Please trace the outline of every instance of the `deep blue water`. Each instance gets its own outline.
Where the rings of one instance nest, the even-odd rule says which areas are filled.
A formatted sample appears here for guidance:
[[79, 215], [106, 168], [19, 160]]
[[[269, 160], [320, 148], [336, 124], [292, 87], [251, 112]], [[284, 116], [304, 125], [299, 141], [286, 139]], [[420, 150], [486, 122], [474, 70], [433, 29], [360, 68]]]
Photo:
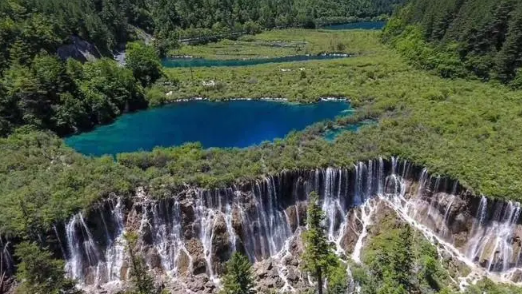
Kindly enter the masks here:
[[351, 30], [355, 29], [372, 30], [379, 30], [383, 29], [386, 24], [386, 22], [379, 21], [381, 22], [358, 22], [354, 23], [338, 24], [326, 26], [322, 29], [333, 30]]
[[91, 132], [81, 134], [70, 137], [65, 140], [67, 144], [83, 154], [94, 155], [113, 154], [143, 150], [148, 151], [157, 146], [176, 146], [188, 142], [201, 142], [204, 147], [245, 147], [258, 144], [264, 141], [283, 137], [292, 130], [301, 130], [316, 122], [328, 119], [332, 119], [339, 115], [346, 115], [350, 107], [348, 102], [325, 101], [314, 104], [293, 104], [282, 102], [258, 101], [247, 101], [214, 102], [202, 101], [195, 101], [176, 103], [161, 107], [122, 116], [112, 124], [99, 127]]
[[324, 60], [346, 58], [346, 55], [338, 54], [332, 55], [298, 55], [281, 57], [269, 58], [242, 59], [224, 60], [218, 60], [199, 58], [166, 58], [162, 60], [162, 65], [167, 68], [200, 67], [219, 67], [250, 66], [255, 65], [271, 63], [293, 62], [297, 61], [320, 60]]

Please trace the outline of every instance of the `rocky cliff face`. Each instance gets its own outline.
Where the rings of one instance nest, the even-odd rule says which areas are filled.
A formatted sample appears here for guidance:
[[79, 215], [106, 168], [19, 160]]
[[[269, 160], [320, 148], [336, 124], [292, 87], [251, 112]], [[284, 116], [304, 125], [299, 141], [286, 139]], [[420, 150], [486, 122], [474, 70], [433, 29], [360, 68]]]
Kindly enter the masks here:
[[[350, 169], [332, 169], [285, 172], [239, 186], [225, 189], [207, 190], [190, 187], [167, 199], [153, 200], [148, 197], [146, 189], [141, 189], [134, 199], [127, 200], [115, 197], [102, 203], [87, 214], [76, 214], [67, 224], [55, 226], [55, 233], [67, 262], [67, 274], [79, 280], [83, 288], [92, 293], [113, 292], [124, 287], [128, 277], [129, 267], [124, 234], [127, 230], [137, 232], [140, 237], [137, 250], [143, 255], [157, 283], [174, 293], [216, 293], [219, 289], [219, 277], [223, 272], [225, 263], [234, 251], [243, 252], [253, 262], [259, 290], [285, 292], [299, 291], [311, 286], [308, 277], [301, 273], [300, 254], [304, 251], [300, 236], [305, 228], [308, 196], [313, 190], [318, 193], [327, 218], [326, 223], [329, 239], [336, 247], [337, 253], [359, 263], [366, 239], [372, 232], [372, 227], [378, 226], [380, 216], [391, 211], [421, 232], [436, 245], [443, 257], [465, 265], [472, 270], [468, 278], [487, 276], [496, 280], [521, 281], [521, 269], [520, 259], [522, 228], [519, 218], [520, 205], [516, 203], [495, 201], [469, 195], [454, 181], [428, 175], [427, 171], [396, 159], [387, 162], [381, 159], [358, 164]], [[5, 239], [0, 245], [6, 247]], [[468, 282], [462, 276], [462, 283]]]
[[57, 55], [63, 60], [67, 60], [68, 58], [72, 58], [83, 62], [90, 61], [100, 58], [102, 55], [96, 47], [96, 46], [76, 36], [71, 36], [69, 44], [61, 46], [57, 50]]

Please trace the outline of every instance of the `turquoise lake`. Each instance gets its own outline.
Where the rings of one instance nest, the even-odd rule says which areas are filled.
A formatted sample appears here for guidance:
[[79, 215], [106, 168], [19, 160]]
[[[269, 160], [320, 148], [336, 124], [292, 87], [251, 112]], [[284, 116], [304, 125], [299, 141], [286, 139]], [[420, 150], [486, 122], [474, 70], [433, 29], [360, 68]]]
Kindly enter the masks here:
[[372, 30], [379, 30], [383, 29], [386, 24], [386, 22], [355, 22], [357, 23], [336, 24], [323, 27], [323, 29], [332, 30], [351, 30], [355, 29]]
[[176, 103], [161, 107], [124, 115], [110, 125], [101, 126], [90, 132], [77, 135], [66, 138], [65, 143], [82, 154], [98, 156], [105, 154], [115, 154], [124, 152], [149, 151], [158, 146], [168, 147], [181, 145], [188, 142], [200, 142], [205, 147], [246, 147], [258, 144], [264, 141], [282, 138], [293, 130], [302, 130], [313, 123], [349, 114], [351, 109], [348, 102], [338, 101], [324, 101], [313, 104], [294, 104], [281, 102], [251, 100], [247, 101], [212, 102], [206, 101], [195, 101]]
[[347, 58], [348, 56], [341, 54], [335, 54], [331, 55], [299, 55], [269, 58], [243, 59], [223, 60], [219, 60], [199, 58], [166, 58], [162, 60], [163, 67], [170, 68], [199, 67], [227, 67], [246, 66], [250, 66], [271, 63], [278, 63], [302, 61], [317, 60], [326, 60], [343, 58]]

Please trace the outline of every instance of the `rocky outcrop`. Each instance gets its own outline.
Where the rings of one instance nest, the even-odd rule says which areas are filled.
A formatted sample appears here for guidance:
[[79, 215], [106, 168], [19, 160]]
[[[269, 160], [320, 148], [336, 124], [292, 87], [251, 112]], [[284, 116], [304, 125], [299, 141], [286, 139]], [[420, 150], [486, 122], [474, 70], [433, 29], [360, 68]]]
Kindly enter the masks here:
[[70, 36], [70, 43], [62, 46], [57, 49], [57, 54], [61, 60], [67, 60], [68, 58], [72, 58], [83, 62], [92, 60], [97, 59], [101, 57], [101, 53], [99, 51], [96, 46], [76, 36]]

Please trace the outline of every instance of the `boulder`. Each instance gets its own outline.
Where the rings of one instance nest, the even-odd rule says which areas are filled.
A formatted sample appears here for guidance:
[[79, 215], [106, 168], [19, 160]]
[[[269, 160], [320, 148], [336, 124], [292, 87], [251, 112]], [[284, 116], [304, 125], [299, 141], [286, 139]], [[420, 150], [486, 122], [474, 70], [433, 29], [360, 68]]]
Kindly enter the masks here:
[[239, 209], [235, 208], [232, 212], [232, 226], [234, 230], [237, 235], [241, 235], [243, 231], [243, 222], [241, 214]]
[[151, 269], [161, 270], [163, 269], [161, 257], [160, 256], [156, 249], [154, 247], [147, 249], [146, 257], [148, 264]]
[[289, 224], [290, 227], [292, 231], [295, 231], [299, 225], [298, 221], [299, 219], [298, 210], [298, 206], [297, 204], [295, 205], [291, 205], [286, 208], [286, 214]]
[[191, 274], [198, 275], [204, 273], [206, 273], [207, 269], [207, 266], [203, 251], [203, 247], [200, 240], [196, 239], [191, 239], [186, 242], [186, 248], [192, 258], [192, 263], [193, 273]]
[[183, 275], [191, 274], [190, 271], [190, 267], [192, 266], [190, 263], [190, 258], [185, 251], [181, 250], [179, 253], [177, 265], [178, 270], [178, 274]]
[[224, 216], [222, 214], [218, 214], [214, 223], [213, 229], [212, 240], [212, 264], [215, 272], [221, 274], [224, 270], [224, 264], [230, 256], [229, 232], [227, 231], [227, 227]]

